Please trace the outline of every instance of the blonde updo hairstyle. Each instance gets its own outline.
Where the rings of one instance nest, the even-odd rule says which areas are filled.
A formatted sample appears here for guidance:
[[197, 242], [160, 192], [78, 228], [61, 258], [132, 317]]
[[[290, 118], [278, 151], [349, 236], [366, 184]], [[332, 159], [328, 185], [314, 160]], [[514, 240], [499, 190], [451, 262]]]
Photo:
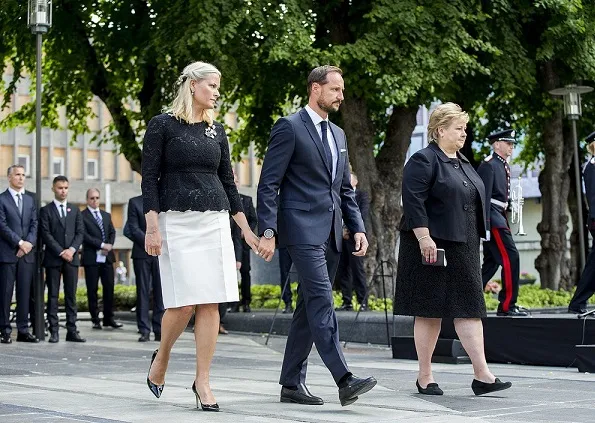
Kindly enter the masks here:
[[455, 120], [463, 120], [466, 124], [469, 120], [469, 115], [465, 112], [462, 109], [459, 105], [451, 102], [447, 102], [438, 106], [431, 114], [427, 130], [430, 141], [437, 143], [438, 139], [438, 129], [447, 127]]
[[170, 105], [163, 111], [172, 115], [178, 119], [186, 121], [188, 123], [196, 123], [204, 120], [208, 125], [213, 125], [214, 113], [212, 109], [204, 109], [201, 115], [197, 121], [194, 120], [193, 107], [193, 95], [191, 92], [191, 81], [199, 82], [204, 79], [210, 74], [216, 74], [221, 77], [220, 71], [214, 66], [208, 63], [197, 61], [186, 66], [176, 82], [178, 89], [176, 96]]
[[592, 155], [595, 155], [595, 141], [591, 141], [587, 146], [587, 148], [588, 152]]

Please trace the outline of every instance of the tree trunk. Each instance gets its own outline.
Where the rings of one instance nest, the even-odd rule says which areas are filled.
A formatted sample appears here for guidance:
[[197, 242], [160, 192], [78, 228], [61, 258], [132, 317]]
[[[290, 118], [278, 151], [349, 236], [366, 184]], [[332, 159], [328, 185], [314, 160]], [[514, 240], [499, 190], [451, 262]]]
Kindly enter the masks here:
[[[570, 185], [570, 180], [568, 173], [572, 156], [572, 144], [568, 145], [563, 134], [562, 111], [560, 107], [548, 118], [543, 123], [542, 132], [545, 155], [545, 164], [538, 178], [539, 186], [542, 196], [542, 221], [536, 226], [541, 238], [541, 252], [535, 261], [535, 267], [540, 275], [542, 288], [558, 289], [559, 285], [566, 286], [570, 280], [570, 263], [567, 257], [567, 239], [566, 234], [568, 227], [567, 204]], [[552, 61], [547, 61], [538, 70], [542, 92], [546, 93], [550, 90], [559, 86], [559, 79]]]

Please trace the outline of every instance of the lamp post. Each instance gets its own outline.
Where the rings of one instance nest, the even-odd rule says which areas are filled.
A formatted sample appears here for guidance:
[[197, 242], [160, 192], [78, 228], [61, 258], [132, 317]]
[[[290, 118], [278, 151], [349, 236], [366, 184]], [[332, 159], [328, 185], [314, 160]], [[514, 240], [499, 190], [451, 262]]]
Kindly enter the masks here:
[[581, 273], [584, 268], [586, 263], [586, 258], [584, 244], [584, 232], [582, 210], [582, 188], [579, 158], [578, 151], [578, 143], [576, 127], [576, 122], [582, 114], [581, 105], [581, 95], [593, 91], [593, 88], [588, 86], [579, 86], [572, 84], [564, 87], [551, 90], [549, 93], [555, 96], [562, 96], [564, 103], [564, 112], [566, 116], [571, 123], [572, 129], [574, 154], [575, 190], [576, 188], [578, 215], [578, 223], [580, 267]]
[[[51, 26], [52, 22], [52, 7], [51, 0], [29, 0], [28, 5], [27, 24], [36, 36], [36, 130], [35, 155], [36, 201], [38, 218], [41, 205], [41, 131], [42, 127], [41, 118], [41, 102], [42, 88], [41, 81], [42, 75], [41, 71], [42, 55], [42, 34], [46, 33]], [[36, 337], [41, 340], [45, 339], [44, 306], [44, 289], [41, 266], [41, 257], [40, 238], [38, 235], [36, 262], [36, 268], [33, 291], [35, 308], [34, 310], [35, 322], [33, 330]]]

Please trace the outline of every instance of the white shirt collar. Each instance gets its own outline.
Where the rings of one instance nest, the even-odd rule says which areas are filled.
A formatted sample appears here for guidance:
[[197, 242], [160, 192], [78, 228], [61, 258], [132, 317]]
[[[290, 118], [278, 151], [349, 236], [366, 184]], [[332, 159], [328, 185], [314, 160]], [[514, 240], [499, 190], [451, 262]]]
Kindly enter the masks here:
[[67, 201], [65, 201], [62, 203], [55, 199], [53, 201], [58, 210], [60, 210], [60, 206], [63, 205], [65, 209], [67, 205]]
[[323, 120], [327, 122], [328, 125], [328, 116], [327, 119], [324, 119], [317, 113], [308, 105], [306, 105], [305, 108], [312, 121], [315, 126], [318, 126]]
[[8, 189], [11, 195], [14, 197], [18, 194], [24, 195], [25, 190], [24, 189], [24, 188], [19, 191], [14, 190], [12, 187], [9, 187]]
[[99, 208], [95, 209], [89, 206], [87, 206], [87, 208], [93, 215], [97, 212], [100, 212], [100, 209]]

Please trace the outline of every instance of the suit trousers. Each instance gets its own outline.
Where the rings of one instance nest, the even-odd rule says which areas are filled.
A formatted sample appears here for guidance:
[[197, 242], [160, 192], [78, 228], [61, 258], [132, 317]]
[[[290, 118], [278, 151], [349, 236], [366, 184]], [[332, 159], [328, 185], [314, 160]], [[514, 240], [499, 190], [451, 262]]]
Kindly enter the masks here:
[[286, 247], [297, 270], [299, 283], [297, 303], [290, 328], [287, 341], [280, 379], [280, 385], [295, 386], [306, 381], [301, 373], [314, 343], [320, 356], [336, 382], [349, 372], [339, 341], [338, 324], [334, 309], [332, 288], [329, 276], [334, 277], [338, 264], [339, 254], [333, 246], [335, 240], [331, 238], [321, 245], [294, 245]]
[[84, 266], [87, 291], [88, 305], [93, 323], [99, 323], [98, 296], [98, 282], [100, 278], [103, 289], [103, 320], [105, 325], [113, 319], [114, 276], [114, 272], [112, 263], [99, 263], [95, 265]]
[[[250, 263], [250, 253], [251, 249], [245, 245], [242, 245], [242, 264], [240, 269], [241, 283], [241, 297], [240, 304], [245, 305], [250, 305], [251, 301], [251, 279], [250, 270], [251, 272]], [[244, 244], [244, 241], [241, 242]]]
[[280, 284], [282, 295], [282, 299], [286, 306], [291, 304], [292, 301], [291, 282], [288, 278], [289, 278], [291, 268], [293, 263], [290, 255], [286, 247], [279, 247], [278, 249], [280, 273]]
[[343, 239], [343, 250], [340, 263], [340, 277], [341, 289], [343, 301], [343, 305], [352, 305], [352, 298], [354, 287], [356, 294], [357, 300], [359, 304], [363, 304], [367, 299], [367, 287], [366, 278], [363, 261], [363, 257], [355, 256], [351, 253], [355, 252], [355, 240], [351, 236], [348, 240]]
[[46, 282], [48, 289], [47, 316], [51, 333], [57, 333], [59, 320], [58, 317], [58, 300], [60, 284], [60, 276], [62, 275], [63, 282], [66, 314], [66, 325], [68, 332], [76, 332], [77, 309], [76, 298], [76, 292], [79, 267], [66, 262], [59, 267], [46, 267]]
[[589, 298], [595, 294], [595, 230], [590, 229], [590, 232], [594, 239], [591, 250], [587, 258], [587, 262], [577, 286], [576, 290], [568, 307], [573, 310], [577, 310], [586, 308]]
[[[136, 292], [137, 296], [136, 309], [137, 324], [139, 331], [143, 334], [148, 334], [152, 331], [156, 334], [161, 334], [161, 321], [164, 311], [159, 268], [159, 263], [157, 258], [149, 258], [147, 259], [133, 259], [133, 265], [136, 278]], [[153, 293], [153, 306], [152, 321], [149, 320], [149, 304], [151, 289]]]
[[484, 258], [482, 268], [482, 280], [484, 288], [500, 266], [502, 267], [501, 278], [502, 288], [499, 294], [499, 310], [506, 312], [515, 305], [518, 297], [520, 270], [520, 261], [519, 254], [514, 242], [511, 232], [509, 228], [491, 228], [490, 233], [491, 234], [490, 241], [483, 241], [483, 250]]
[[26, 263], [22, 258], [15, 263], [0, 263], [0, 334], [10, 334], [12, 331], [10, 320], [10, 309], [16, 280], [16, 322], [19, 333], [24, 333], [28, 332], [28, 328], [29, 298], [34, 274], [35, 263]]

